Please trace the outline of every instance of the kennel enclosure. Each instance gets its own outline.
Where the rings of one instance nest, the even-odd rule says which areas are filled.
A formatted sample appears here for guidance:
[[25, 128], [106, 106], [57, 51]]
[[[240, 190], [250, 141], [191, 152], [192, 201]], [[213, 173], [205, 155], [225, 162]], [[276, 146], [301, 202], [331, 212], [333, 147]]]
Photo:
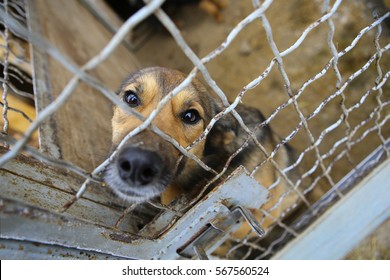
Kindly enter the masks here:
[[[299, 6], [292, 15], [281, 9], [280, 1], [249, 1], [245, 4], [227, 1], [227, 6], [220, 6], [220, 12], [231, 25], [221, 34], [225, 37], [208, 52], [193, 43], [206, 23], [184, 24], [161, 8], [165, 1], [150, 1], [120, 25], [111, 19], [114, 13], [105, 1], [16, 1], [3, 1], [1, 8], [2, 121], [0, 168], [1, 258], [59, 258], [96, 259], [129, 258], [164, 259], [191, 258], [292, 259], [296, 258], [321, 259], [344, 258], [364, 238], [382, 224], [387, 225], [390, 214], [389, 183], [385, 180], [389, 170], [389, 75], [389, 12], [369, 1], [317, 1]], [[153, 61], [152, 54], [145, 58], [142, 54], [157, 39], [168, 49], [174, 44], [190, 65], [188, 78], [170, 95], [176, 94], [198, 74], [225, 105], [223, 113], [216, 116], [206, 128], [203, 138], [223, 115], [232, 114], [240, 122], [240, 117], [234, 108], [245, 99], [264, 110], [263, 103], [269, 103], [265, 113], [266, 119], [258, 128], [269, 125], [281, 135], [282, 141], [270, 152], [258, 144], [266, 159], [256, 170], [270, 164], [282, 145], [289, 143], [299, 151], [298, 161], [285, 170], [280, 170], [279, 179], [289, 178], [289, 171], [296, 168], [303, 169], [301, 179], [290, 182], [290, 192], [296, 192], [305, 199], [305, 211], [291, 220], [283, 219], [297, 204], [274, 221], [273, 238], [263, 237], [260, 221], [251, 216], [250, 209], [259, 209], [267, 200], [267, 189], [272, 189], [278, 182], [266, 187], [259, 185], [253, 178], [254, 170], [239, 169], [225, 182], [196, 200], [189, 202], [184, 198], [169, 206], [153, 201], [147, 206], [158, 210], [158, 215], [138, 232], [133, 232], [129, 225], [136, 217], [137, 205], [127, 205], [110, 193], [101, 178], [101, 173], [109, 161], [111, 105], [120, 102], [114, 92], [127, 73], [144, 66], [143, 58]], [[209, 26], [219, 30], [225, 25], [200, 10], [197, 4], [180, 7], [184, 19], [195, 10]], [[257, 72], [250, 77], [242, 78], [237, 91], [228, 79], [221, 79], [220, 74], [239, 76], [241, 63]], [[299, 16], [307, 20], [298, 31], [293, 32], [271, 15], [279, 13], [295, 22]], [[144, 28], [154, 30], [141, 49], [134, 48], [128, 34], [145, 33]], [[236, 238], [231, 234], [241, 223], [248, 223], [250, 230], [244, 238]], [[366, 21], [347, 23], [354, 8], [367, 14]], [[127, 137], [151, 127], [152, 115]], [[160, 135], [189, 157], [188, 147], [180, 147], [167, 135]], [[165, 31], [145, 21], [152, 13]], [[311, 5], [316, 9], [315, 20], [303, 17]], [[215, 251], [223, 244], [231, 244], [222, 256]], [[281, 39], [287, 31], [295, 40], [286, 42]], [[241, 123], [251, 140], [251, 131]], [[390, 250], [384, 244], [383, 257]], [[349, 32], [345, 43], [340, 36]], [[171, 54], [161, 50], [159, 57]], [[241, 11], [228, 16], [233, 9]]]

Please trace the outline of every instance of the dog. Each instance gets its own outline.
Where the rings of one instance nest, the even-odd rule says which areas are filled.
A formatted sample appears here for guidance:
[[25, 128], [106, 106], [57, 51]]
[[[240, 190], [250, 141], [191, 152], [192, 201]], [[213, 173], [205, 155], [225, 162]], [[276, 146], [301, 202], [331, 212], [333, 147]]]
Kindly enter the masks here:
[[[207, 171], [193, 160], [185, 156], [173, 145], [150, 130], [146, 129], [132, 137], [119, 149], [115, 158], [110, 164], [105, 173], [105, 180], [116, 195], [130, 203], [141, 203], [159, 196], [163, 204], [167, 204], [181, 193], [193, 198], [216, 175]], [[154, 118], [152, 124], [173, 139], [183, 147], [187, 147], [198, 139], [214, 116], [224, 109], [220, 100], [209, 92], [199, 80], [194, 79], [191, 83], [169, 101]], [[253, 139], [246, 142], [248, 135], [235, 118], [229, 113], [215, 123], [207, 137], [188, 151], [217, 172], [221, 172], [231, 155], [244, 145], [244, 149], [231, 160], [225, 174], [215, 184], [219, 183], [238, 167], [242, 165], [250, 172], [265, 159], [265, 155], [257, 146]], [[186, 76], [178, 71], [160, 67], [152, 67], [135, 72], [125, 79], [118, 93], [122, 101], [146, 119], [164, 97], [185, 80]], [[269, 200], [263, 207], [271, 215], [262, 218], [262, 211], [256, 211], [255, 215], [259, 220], [263, 218], [262, 228], [268, 228], [289, 207], [298, 200], [297, 195], [292, 190], [277, 207], [273, 207], [283, 194], [290, 190], [290, 186], [282, 178], [279, 183], [269, 191]], [[255, 133], [257, 139], [269, 154], [281, 140], [268, 125], [256, 130], [254, 128], [265, 120], [259, 110], [240, 104], [235, 109], [240, 115], [248, 128]], [[143, 123], [140, 119], [127, 113], [118, 106], [115, 106], [112, 121], [112, 143], [114, 150], [127, 134]], [[255, 173], [254, 177], [261, 185], [267, 188], [274, 184], [280, 176], [273, 163], [267, 162]], [[273, 158], [281, 170], [295, 162], [294, 151], [286, 144], [281, 147]], [[294, 171], [290, 171], [289, 178], [298, 178]], [[249, 227], [241, 231], [242, 236], [249, 231]], [[235, 237], [241, 237], [238, 232]]]

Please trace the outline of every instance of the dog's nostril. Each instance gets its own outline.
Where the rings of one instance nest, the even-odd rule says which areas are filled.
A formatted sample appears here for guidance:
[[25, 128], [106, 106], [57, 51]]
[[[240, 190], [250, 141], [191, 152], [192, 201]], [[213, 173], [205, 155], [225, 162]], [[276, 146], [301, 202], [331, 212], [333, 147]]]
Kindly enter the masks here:
[[141, 183], [146, 184], [151, 182], [157, 173], [153, 168], [145, 168], [141, 173], [140, 175]]
[[120, 163], [120, 167], [123, 171], [128, 172], [131, 170], [131, 165], [129, 161], [123, 161]]

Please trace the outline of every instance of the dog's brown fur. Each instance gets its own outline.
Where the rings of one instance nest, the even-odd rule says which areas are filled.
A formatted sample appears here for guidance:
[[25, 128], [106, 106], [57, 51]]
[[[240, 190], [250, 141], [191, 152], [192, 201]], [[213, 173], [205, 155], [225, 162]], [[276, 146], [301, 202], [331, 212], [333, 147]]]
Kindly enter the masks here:
[[[124, 147], [134, 147], [157, 154], [162, 160], [164, 176], [151, 186], [142, 187], [129, 185], [118, 177], [116, 160], [111, 164], [106, 173], [106, 180], [117, 195], [131, 202], [142, 202], [154, 197], [160, 196], [163, 203], [168, 203], [180, 192], [191, 196], [196, 195], [214, 174], [206, 171], [194, 161], [185, 157], [181, 158], [181, 153], [171, 144], [149, 130], [145, 130], [131, 138]], [[184, 147], [188, 146], [200, 136], [210, 121], [223, 107], [216, 97], [211, 95], [197, 79], [169, 101], [157, 115], [152, 124], [171, 137]], [[177, 71], [158, 67], [154, 67], [139, 71], [129, 76], [120, 89], [119, 96], [123, 99], [126, 92], [134, 92], [140, 100], [139, 104], [133, 108], [146, 118], [155, 109], [163, 97], [169, 93], [185, 79], [185, 75]], [[247, 138], [247, 134], [232, 115], [228, 114], [220, 120], [216, 122], [206, 139], [188, 151], [218, 172], [222, 170], [230, 156], [243, 145]], [[139, 119], [126, 113], [120, 107], [115, 107], [112, 121], [113, 135], [112, 141], [115, 148], [126, 135], [142, 123]], [[245, 148], [231, 162], [224, 178], [241, 164], [250, 172], [265, 159], [264, 155], [252, 139]], [[257, 109], [242, 105], [235, 108], [251, 131], [265, 119]], [[255, 175], [256, 180], [266, 188], [272, 185], [278, 178], [279, 174], [271, 162], [267, 161]], [[269, 153], [274, 149], [279, 140], [269, 127], [264, 127], [256, 131], [257, 139]], [[264, 220], [263, 227], [268, 227], [288, 207], [298, 199], [292, 191], [279, 205], [270, 211], [271, 216]], [[282, 170], [294, 162], [292, 150], [285, 144], [272, 159]], [[279, 184], [268, 192], [270, 196], [268, 201], [263, 208], [269, 211], [289, 188], [283, 179]], [[190, 109], [199, 111], [200, 120], [194, 124], [188, 124], [183, 122], [182, 114]], [[249, 229], [244, 228], [238, 236], [246, 234]], [[256, 216], [260, 219], [262, 215], [260, 211], [256, 211]], [[290, 174], [292, 179], [296, 174]]]

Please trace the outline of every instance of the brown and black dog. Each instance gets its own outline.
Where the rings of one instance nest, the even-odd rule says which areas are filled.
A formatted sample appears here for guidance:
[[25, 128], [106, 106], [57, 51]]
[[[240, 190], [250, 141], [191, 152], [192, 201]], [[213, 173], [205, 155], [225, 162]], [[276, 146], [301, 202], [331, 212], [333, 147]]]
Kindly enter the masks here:
[[[168, 142], [150, 130], [144, 130], [129, 140], [118, 152], [117, 156], [105, 172], [105, 180], [116, 195], [129, 202], [140, 203], [156, 197], [161, 197], [163, 203], [169, 203], [178, 192], [192, 196], [197, 194], [215, 174], [204, 170], [199, 164], [185, 156], [181, 158], [181, 152]], [[186, 147], [198, 139], [214, 116], [224, 109], [219, 99], [210, 94], [198, 80], [194, 79], [191, 84], [170, 100], [155, 117], [152, 124], [178, 142], [182, 147]], [[130, 75], [123, 84], [118, 94], [125, 103], [146, 118], [156, 108], [160, 101], [187, 77], [180, 72], [160, 67], [144, 69]], [[248, 135], [232, 115], [228, 114], [216, 122], [204, 141], [188, 150], [210, 167], [219, 172], [223, 169], [230, 156], [244, 144]], [[268, 152], [272, 151], [280, 140], [267, 125], [258, 130], [254, 128], [265, 120], [261, 113], [256, 109], [239, 104], [236, 109], [249, 129], [255, 132], [257, 139]], [[277, 207], [273, 207], [284, 193], [291, 189], [283, 179], [269, 191], [269, 200], [263, 209], [269, 210], [272, 217], [264, 220], [263, 227], [267, 228], [284, 210], [298, 199], [294, 191], [285, 197]], [[112, 139], [113, 147], [117, 146], [126, 135], [142, 123], [139, 119], [128, 114], [116, 105], [112, 121], [113, 135]], [[266, 158], [252, 139], [239, 154], [231, 161], [225, 177], [242, 164], [250, 172]], [[255, 179], [266, 188], [278, 180], [279, 174], [272, 163], [267, 161], [255, 174]], [[293, 151], [285, 144], [279, 150], [273, 159], [282, 170], [294, 162]], [[259, 212], [256, 216], [260, 218]]]

